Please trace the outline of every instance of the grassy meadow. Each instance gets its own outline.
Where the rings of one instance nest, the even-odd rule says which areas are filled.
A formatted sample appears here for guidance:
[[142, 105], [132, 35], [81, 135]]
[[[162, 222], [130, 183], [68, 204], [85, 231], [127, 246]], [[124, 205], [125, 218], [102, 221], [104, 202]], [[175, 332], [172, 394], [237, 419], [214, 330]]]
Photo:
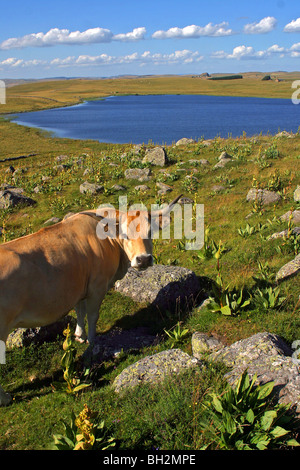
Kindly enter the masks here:
[[[151, 180], [146, 182], [150, 189], [143, 193], [134, 189], [140, 182], [124, 178], [126, 168], [148, 166], [140, 162], [143, 152], [136, 156], [133, 145], [115, 145], [86, 140], [59, 139], [36, 129], [19, 126], [3, 118], [0, 122], [0, 160], [25, 155], [25, 159], [0, 162], [0, 182], [24, 188], [25, 194], [38, 202], [35, 206], [0, 210], [1, 243], [37, 231], [52, 217], [62, 218], [65, 214], [98, 207], [100, 203], [118, 204], [118, 196], [127, 194], [129, 205], [139, 202], [146, 204], [168, 202], [181, 193], [205, 207], [205, 229], [209, 228], [206, 250], [185, 251], [178, 239], [158, 240], [153, 247], [157, 263], [179, 265], [191, 269], [200, 277], [207, 277], [214, 281], [218, 278], [217, 261], [211, 248], [221, 243], [226, 248], [220, 259], [220, 268], [224, 284], [237, 289], [243, 289], [249, 297], [254, 297], [257, 277], [273, 286], [276, 271], [300, 252], [300, 245], [283, 245], [283, 239], [267, 240], [271, 234], [289, 227], [278, 218], [291, 209], [299, 209], [292, 194], [300, 182], [300, 135], [277, 137], [272, 135], [223, 139], [216, 137], [207, 144], [201, 141], [187, 145], [166, 147], [169, 162], [162, 173], [159, 167], [151, 167]], [[235, 315], [226, 316], [195, 305], [175, 313], [159, 312], [147, 305], [137, 303], [111, 290], [103, 302], [97, 327], [98, 335], [113, 328], [150, 327], [152, 332], [161, 336], [161, 344], [133, 353], [126, 353], [92, 368], [89, 378], [94, 385], [74, 395], [53, 390], [53, 383], [58, 380], [63, 381], [61, 363], [63, 338], [58, 338], [56, 342], [7, 351], [7, 364], [0, 367], [0, 384], [15, 397], [11, 406], [0, 409], [0, 450], [48, 449], [53, 441], [53, 434], [63, 433], [63, 422], [69, 422], [72, 411], [77, 415], [86, 404], [104, 420], [109, 434], [117, 440], [119, 449], [150, 450], [199, 449], [208, 442], [207, 433], [200, 428], [200, 406], [209, 391], [221, 393], [224, 388], [224, 366], [209, 364], [204, 372], [187, 372], [158, 386], [141, 387], [117, 399], [109, 384], [128, 365], [147, 355], [169, 348], [171, 343], [163, 329], [171, 330], [178, 322], [190, 332], [180, 346], [185, 351], [191, 353], [190, 339], [194, 330], [218, 335], [227, 345], [262, 331], [280, 334], [289, 344], [300, 337], [299, 279], [292, 278], [280, 284], [280, 296], [284, 299], [280, 304], [263, 308], [253, 302], [248, 307]], [[19, 85], [7, 89], [7, 105], [0, 107], [1, 114], [68, 105], [113, 94], [198, 93], [290, 98], [292, 75], [279, 82], [265, 81], [255, 75], [244, 79], [224, 82], [187, 77], [147, 77], [124, 79], [51, 81]], [[279, 203], [262, 207], [255, 203], [246, 202], [246, 195], [253, 185], [279, 192], [282, 197]], [[79, 186], [85, 181], [102, 184], [105, 190], [95, 196], [80, 193]], [[234, 159], [223, 168], [213, 168], [224, 150]], [[172, 186], [172, 192], [162, 195], [158, 194], [158, 181]], [[81, 356], [87, 345], [76, 345], [78, 370], [82, 370]], [[66, 155], [64, 171], [58, 173], [56, 156]], [[6, 170], [10, 165], [20, 170], [16, 176]], [[114, 184], [125, 185], [126, 192], [115, 191]], [[92, 168], [92, 172], [83, 177], [85, 168]], [[199, 159], [208, 159], [209, 165], [200, 164]], [[247, 224], [256, 230], [246, 230]]]

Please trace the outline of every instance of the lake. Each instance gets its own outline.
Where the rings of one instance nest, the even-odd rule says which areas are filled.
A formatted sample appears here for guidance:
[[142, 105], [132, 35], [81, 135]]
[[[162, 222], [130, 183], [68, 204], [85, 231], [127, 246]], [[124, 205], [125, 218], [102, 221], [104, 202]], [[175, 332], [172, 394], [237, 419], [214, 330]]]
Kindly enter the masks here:
[[148, 143], [151, 139], [152, 143], [170, 145], [183, 137], [192, 138], [196, 140], [203, 138], [208, 139], [218, 136], [226, 138], [230, 136], [235, 137], [241, 136], [245, 131], [247, 136], [257, 135], [261, 132], [273, 134], [283, 130], [296, 132], [300, 123], [299, 115], [300, 107], [291, 103], [291, 99], [280, 99], [191, 95], [149, 95], [145, 96], [115, 96], [95, 101], [90, 101], [73, 106], [19, 114], [12, 122], [27, 126], [40, 128], [53, 132], [55, 136], [77, 139], [90, 139], [112, 143]]

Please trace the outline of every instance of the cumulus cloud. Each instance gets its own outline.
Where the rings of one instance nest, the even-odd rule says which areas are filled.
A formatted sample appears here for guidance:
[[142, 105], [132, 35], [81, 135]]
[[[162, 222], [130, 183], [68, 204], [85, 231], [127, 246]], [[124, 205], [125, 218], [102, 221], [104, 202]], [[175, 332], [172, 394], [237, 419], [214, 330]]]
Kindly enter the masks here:
[[198, 38], [202, 36], [210, 36], [215, 37], [232, 35], [233, 31], [228, 28], [228, 22], [222, 22], [222, 23], [214, 25], [210, 23], [203, 27], [195, 25], [190, 25], [183, 28], [175, 27], [170, 28], [166, 31], [160, 30], [157, 31], [152, 34], [152, 38], [157, 39], [180, 38]]
[[51, 29], [46, 33], [41, 33], [43, 32], [29, 34], [18, 38], [10, 38], [4, 41], [0, 45], [0, 49], [7, 50], [16, 48], [39, 47], [46, 47], [58, 45], [74, 45], [100, 43], [107, 43], [114, 40], [121, 41], [135, 41], [143, 39], [146, 33], [146, 29], [144, 27], [136, 28], [131, 32], [114, 35], [110, 30], [98, 27], [81, 32], [76, 30], [72, 32], [67, 29], [61, 29], [55, 28]]
[[256, 59], [264, 59], [269, 57], [275, 54], [279, 54], [282, 58], [285, 54], [290, 52], [290, 51], [276, 44], [275, 44], [264, 50], [256, 51], [252, 46], [248, 46], [242, 45], [238, 46], [233, 49], [232, 53], [228, 53], [224, 51], [217, 51], [212, 54], [212, 57], [218, 59], [232, 59], [241, 60], [245, 59], [249, 60]]
[[31, 60], [27, 60], [19, 59], [12, 57], [6, 59], [2, 61], [0, 61], [0, 68], [1, 70], [9, 68], [13, 69], [19, 67], [33, 67], [38, 66], [47, 65], [47, 61], [35, 59]]
[[268, 16], [264, 18], [258, 22], [249, 23], [244, 26], [244, 33], [249, 34], [263, 34], [268, 33], [274, 30], [276, 26], [277, 22], [277, 20], [273, 17]]
[[295, 19], [297, 20], [293, 20], [284, 27], [284, 31], [287, 32], [292, 32], [290, 33], [296, 32], [300, 32], [300, 18]]

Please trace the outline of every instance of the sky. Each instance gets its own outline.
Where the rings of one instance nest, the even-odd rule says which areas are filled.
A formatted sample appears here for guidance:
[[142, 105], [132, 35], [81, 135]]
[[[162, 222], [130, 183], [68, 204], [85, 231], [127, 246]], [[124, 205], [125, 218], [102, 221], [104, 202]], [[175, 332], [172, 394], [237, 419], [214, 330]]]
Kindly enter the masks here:
[[105, 77], [122, 75], [228, 73], [241, 73], [249, 71], [271, 72], [278, 71], [300, 71], [300, 4], [299, 0], [195, 0], [43, 0], [0, 0], [0, 78], [88, 77]]

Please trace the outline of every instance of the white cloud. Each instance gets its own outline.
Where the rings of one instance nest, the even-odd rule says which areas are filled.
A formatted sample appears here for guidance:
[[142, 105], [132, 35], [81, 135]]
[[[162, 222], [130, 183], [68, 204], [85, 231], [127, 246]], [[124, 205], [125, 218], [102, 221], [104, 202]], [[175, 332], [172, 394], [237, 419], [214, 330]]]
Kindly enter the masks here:
[[212, 58], [223, 59], [232, 59], [241, 60], [246, 59], [250, 60], [257, 59], [264, 59], [269, 57], [274, 54], [279, 54], [282, 58], [290, 51], [276, 44], [275, 44], [264, 50], [256, 51], [252, 46], [248, 46], [242, 45], [238, 46], [233, 49], [232, 53], [228, 53], [224, 51], [217, 51], [212, 54]]
[[284, 27], [284, 31], [287, 32], [292, 32], [290, 33], [296, 32], [300, 32], [300, 18], [295, 19], [297, 20], [293, 20]]
[[210, 23], [203, 27], [195, 25], [186, 26], [185, 28], [173, 27], [166, 31], [160, 30], [157, 31], [152, 34], [152, 38], [157, 39], [180, 38], [198, 38], [202, 36], [212, 36], [212, 37], [233, 35], [233, 31], [228, 28], [228, 22], [222, 22], [222, 23], [214, 25]]
[[273, 17], [268, 16], [264, 18], [258, 22], [249, 23], [244, 26], [244, 33], [249, 34], [263, 34], [268, 33], [274, 30], [276, 26], [277, 22], [277, 20]]
[[36, 66], [47, 65], [47, 62], [42, 60], [35, 59], [26, 61], [22, 59], [19, 59], [12, 57], [1, 61], [0, 62], [0, 69], [14, 68], [21, 67], [32, 67]]
[[17, 38], [10, 38], [4, 41], [0, 45], [0, 49], [7, 50], [16, 48], [37, 47], [42, 47], [60, 45], [74, 45], [98, 43], [107, 43], [113, 40], [122, 41], [136, 41], [144, 38], [146, 31], [145, 27], [136, 28], [131, 32], [114, 35], [110, 30], [98, 27], [81, 32], [77, 31], [70, 32], [68, 29], [61, 29], [55, 28], [51, 29], [46, 33], [42, 33], [42, 32], [30, 34]]

